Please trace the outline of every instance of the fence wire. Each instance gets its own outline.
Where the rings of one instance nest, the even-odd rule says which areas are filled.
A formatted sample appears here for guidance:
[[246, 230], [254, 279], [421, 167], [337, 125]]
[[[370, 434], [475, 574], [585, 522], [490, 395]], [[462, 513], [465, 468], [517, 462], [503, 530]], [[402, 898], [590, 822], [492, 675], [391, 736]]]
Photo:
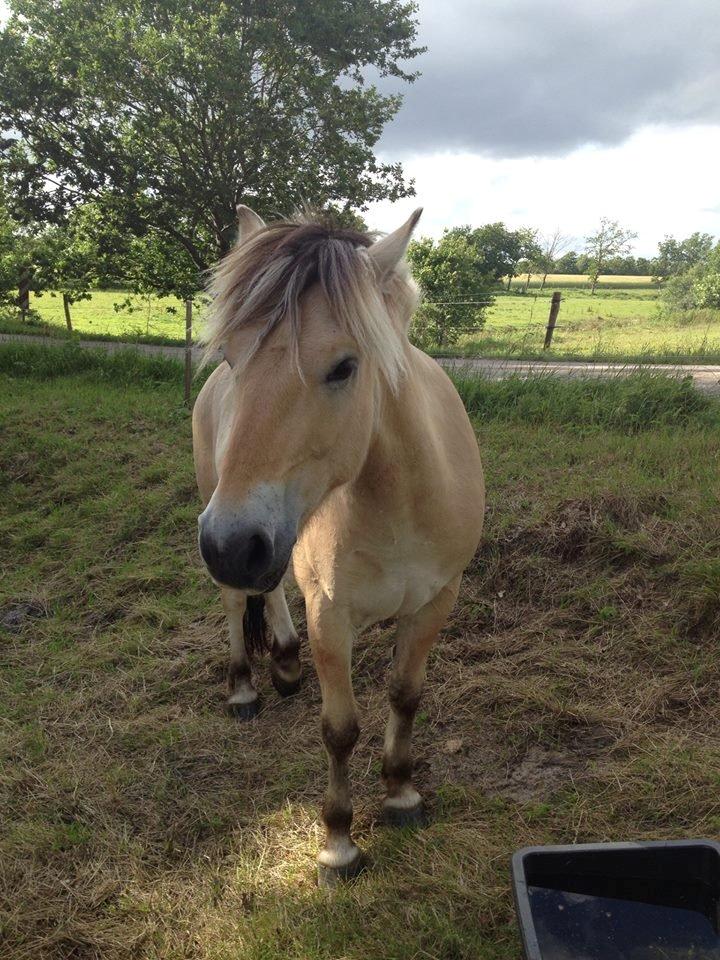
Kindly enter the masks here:
[[[83, 335], [117, 336], [158, 342], [167, 340], [180, 345], [186, 341], [185, 306], [174, 298], [132, 295], [125, 290], [92, 291], [88, 300], [80, 300], [72, 304], [72, 315], [78, 320], [77, 329]], [[546, 331], [552, 299], [548, 294], [499, 293], [495, 296], [477, 293], [478, 295], [433, 300], [423, 299], [420, 307], [447, 315], [447, 326], [463, 337], [483, 336], [522, 340], [527, 337], [540, 336]], [[38, 321], [65, 326], [62, 311], [62, 296], [48, 292], [41, 295], [33, 294], [29, 322], [33, 324], [33, 314]], [[207, 304], [203, 296], [194, 301], [192, 340], [196, 340]], [[524, 313], [516, 322], [509, 321], [503, 315], [508, 307], [513, 315]], [[554, 330], [568, 326], [568, 318], [563, 316], [563, 322], [555, 321]], [[558, 303], [563, 304], [567, 297], [560, 295]]]

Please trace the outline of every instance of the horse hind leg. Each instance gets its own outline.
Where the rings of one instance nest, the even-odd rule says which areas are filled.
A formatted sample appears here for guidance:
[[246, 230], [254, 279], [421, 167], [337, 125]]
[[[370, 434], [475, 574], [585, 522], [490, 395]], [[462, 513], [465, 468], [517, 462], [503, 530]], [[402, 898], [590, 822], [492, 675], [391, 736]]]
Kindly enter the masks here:
[[251, 662], [245, 640], [244, 620], [247, 607], [247, 597], [244, 592], [222, 587], [221, 592], [223, 607], [228, 621], [230, 644], [230, 659], [228, 671], [228, 693], [227, 708], [233, 715], [242, 720], [250, 720], [257, 715], [259, 707], [258, 695], [252, 683]]
[[266, 596], [266, 614], [273, 636], [271, 650], [270, 671], [272, 683], [280, 695], [284, 697], [294, 694], [300, 687], [302, 680], [302, 669], [299, 657], [300, 643], [288, 607], [283, 585], [282, 584]]
[[456, 600], [460, 582], [459, 577], [449, 584], [428, 604], [412, 616], [398, 620], [394, 659], [389, 687], [390, 713], [386, 729], [382, 773], [386, 788], [383, 812], [386, 823], [393, 826], [418, 826], [425, 822], [425, 808], [421, 797], [412, 783], [411, 743], [414, 720], [419, 703], [425, 678], [428, 655]]

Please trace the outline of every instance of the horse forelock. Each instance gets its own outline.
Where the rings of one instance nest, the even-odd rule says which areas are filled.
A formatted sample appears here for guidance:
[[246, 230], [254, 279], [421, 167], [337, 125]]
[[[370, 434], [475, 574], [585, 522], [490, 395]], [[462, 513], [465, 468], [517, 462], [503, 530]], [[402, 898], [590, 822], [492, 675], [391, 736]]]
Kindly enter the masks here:
[[204, 363], [222, 346], [233, 332], [252, 323], [260, 325], [253, 348], [243, 361], [248, 361], [279, 323], [289, 323], [294, 360], [299, 364], [299, 341], [301, 334], [301, 297], [314, 285], [319, 284], [334, 319], [357, 343], [361, 351], [375, 359], [393, 390], [404, 371], [404, 351], [400, 324], [387, 313], [412, 300], [411, 283], [399, 276], [396, 283], [409, 287], [406, 295], [383, 297], [368, 250], [373, 241], [370, 235], [352, 230], [328, 227], [320, 223], [297, 220], [274, 222], [236, 246], [215, 269], [209, 289], [213, 301], [204, 337]]

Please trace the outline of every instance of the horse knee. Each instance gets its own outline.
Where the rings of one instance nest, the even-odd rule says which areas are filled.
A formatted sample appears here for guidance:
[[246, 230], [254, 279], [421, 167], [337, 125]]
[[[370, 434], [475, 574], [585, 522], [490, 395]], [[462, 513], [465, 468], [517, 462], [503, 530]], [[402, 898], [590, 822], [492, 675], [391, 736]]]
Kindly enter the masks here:
[[339, 725], [332, 722], [324, 716], [321, 721], [321, 728], [323, 741], [329, 756], [337, 763], [345, 763], [351, 754], [358, 740], [360, 731], [357, 717], [352, 716]]
[[406, 720], [412, 720], [418, 708], [421, 697], [421, 689], [402, 678], [396, 676], [391, 678], [389, 686], [389, 701], [394, 711], [402, 718]]

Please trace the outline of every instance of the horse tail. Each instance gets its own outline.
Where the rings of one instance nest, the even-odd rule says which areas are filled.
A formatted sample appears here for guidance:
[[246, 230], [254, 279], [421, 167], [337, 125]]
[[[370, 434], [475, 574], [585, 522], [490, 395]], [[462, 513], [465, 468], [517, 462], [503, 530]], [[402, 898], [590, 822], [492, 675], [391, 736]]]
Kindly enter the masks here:
[[248, 595], [245, 612], [243, 616], [243, 627], [245, 646], [248, 656], [261, 653], [267, 649], [267, 634], [264, 614], [265, 604], [265, 597], [261, 595]]

